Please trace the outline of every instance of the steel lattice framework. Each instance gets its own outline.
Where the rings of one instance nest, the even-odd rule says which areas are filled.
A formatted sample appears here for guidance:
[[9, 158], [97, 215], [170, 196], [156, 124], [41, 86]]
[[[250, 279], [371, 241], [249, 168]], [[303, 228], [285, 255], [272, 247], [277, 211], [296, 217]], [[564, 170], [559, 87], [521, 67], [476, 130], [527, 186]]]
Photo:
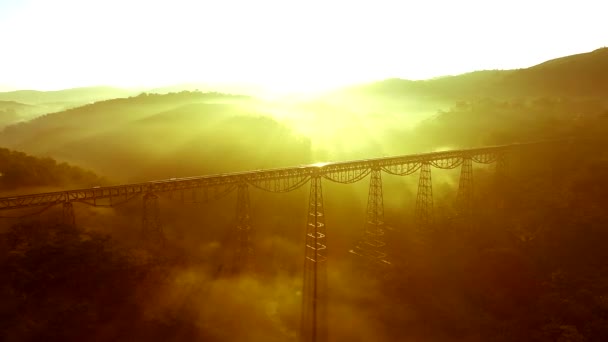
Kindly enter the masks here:
[[495, 165], [495, 179], [497, 195], [495, 204], [497, 209], [501, 209], [504, 207], [506, 191], [507, 181], [506, 172], [507, 174], [507, 158], [506, 151], [502, 151], [496, 154]]
[[63, 205], [62, 217], [62, 221], [64, 224], [74, 226], [75, 224], [75, 216], [73, 206], [74, 205], [70, 202], [65, 202]]
[[505, 170], [505, 155], [517, 149], [548, 143], [553, 144], [557, 141], [538, 142], [437, 152], [370, 159], [317, 164], [285, 168], [171, 179], [129, 184], [7, 197], [0, 198], [0, 210], [10, 210], [30, 208], [43, 208], [36, 212], [19, 216], [2, 216], [6, 218], [16, 218], [39, 214], [55, 205], [63, 204], [63, 223], [75, 225], [73, 202], [102, 207], [111, 207], [119, 205], [141, 196], [143, 200], [143, 213], [142, 228], [144, 239], [157, 246], [163, 243], [164, 237], [159, 215], [159, 195], [163, 194], [170, 199], [178, 198], [183, 203], [203, 203], [220, 198], [237, 189], [236, 262], [240, 264], [249, 264], [252, 251], [250, 243], [250, 210], [248, 186], [268, 192], [281, 193], [296, 190], [310, 181], [311, 184], [305, 240], [304, 272], [301, 341], [327, 341], [327, 240], [321, 183], [323, 179], [333, 182], [347, 184], [358, 182], [371, 174], [364, 236], [354, 252], [363, 256], [372, 264], [388, 264], [385, 251], [383, 198], [381, 172], [404, 177], [420, 170], [415, 216], [418, 229], [427, 230], [433, 226], [433, 202], [431, 168], [452, 169], [462, 165], [457, 205], [461, 215], [470, 217], [472, 209], [473, 185], [472, 162], [488, 164], [496, 162], [496, 181], [504, 186]]
[[158, 196], [153, 193], [147, 193], [143, 195], [143, 211], [142, 234], [145, 241], [149, 243], [157, 246], [162, 244], [164, 240], [163, 230], [161, 225], [159, 211]]
[[372, 168], [370, 182], [365, 223], [363, 237], [351, 252], [364, 258], [366, 263], [375, 266], [378, 264], [389, 264], [385, 247], [386, 245], [383, 197], [381, 174], [381, 170], [377, 167]]
[[245, 271], [252, 267], [252, 259], [253, 250], [250, 241], [250, 232], [251, 228], [250, 219], [250, 203], [248, 187], [247, 183], [239, 183], [237, 191], [237, 205], [236, 216], [237, 220], [236, 227], [236, 240], [235, 261], [233, 266], [235, 272]]
[[472, 159], [465, 156], [462, 162], [457, 199], [457, 208], [459, 217], [461, 218], [465, 226], [469, 227], [470, 226], [473, 213], [473, 180]]
[[306, 230], [303, 287], [303, 295], [301, 325], [301, 334], [300, 339], [303, 341], [327, 341], [327, 252], [326, 231], [321, 180], [321, 176], [313, 176], [311, 180], [307, 223]]
[[433, 198], [432, 187], [431, 168], [431, 164], [427, 162], [423, 162], [420, 172], [416, 202], [415, 212], [415, 216], [417, 227], [420, 231], [427, 231], [432, 228], [433, 222]]
[[390, 174], [405, 176], [416, 172], [424, 162], [442, 168], [454, 168], [462, 163], [463, 154], [469, 156], [475, 163], [492, 163], [505, 151], [540, 143], [527, 143], [479, 148], [437, 152], [351, 161], [282, 168], [192, 177], [176, 178], [139, 183], [42, 193], [0, 198], [0, 210], [6, 210], [54, 205], [69, 202], [82, 202], [97, 206], [115, 206], [135, 196], [151, 193], [166, 193], [173, 197], [175, 193], [181, 193], [181, 197], [185, 200], [185, 190], [202, 189], [204, 198], [195, 200], [203, 203], [210, 198], [218, 198], [235, 189], [243, 181], [256, 188], [271, 192], [286, 192], [294, 190], [306, 184], [314, 174], [331, 181], [343, 183], [352, 183], [367, 177], [374, 165]]

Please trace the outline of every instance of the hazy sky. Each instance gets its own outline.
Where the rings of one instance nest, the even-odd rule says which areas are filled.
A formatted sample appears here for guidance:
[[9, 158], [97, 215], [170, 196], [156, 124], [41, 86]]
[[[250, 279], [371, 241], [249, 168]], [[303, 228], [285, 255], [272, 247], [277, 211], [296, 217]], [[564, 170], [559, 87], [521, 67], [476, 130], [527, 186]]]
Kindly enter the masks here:
[[214, 1], [196, 0], [0, 0], [0, 87], [52, 89], [92, 85], [155, 86], [185, 82], [236, 82], [259, 83], [276, 88], [292, 90], [318, 88], [393, 77], [417, 79], [484, 69], [524, 68], [558, 56], [590, 51], [608, 44], [608, 32], [605, 21], [605, 1], [578, 0], [560, 1], [513, 0], [509, 1], [437, 0], [399, 1], [377, 0], [220, 0]]

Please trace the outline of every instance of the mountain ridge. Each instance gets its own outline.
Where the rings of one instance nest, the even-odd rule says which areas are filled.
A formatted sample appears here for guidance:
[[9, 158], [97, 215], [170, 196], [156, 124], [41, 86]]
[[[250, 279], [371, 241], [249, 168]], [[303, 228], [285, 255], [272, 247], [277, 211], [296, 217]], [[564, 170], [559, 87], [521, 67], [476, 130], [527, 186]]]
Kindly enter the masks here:
[[7, 101], [14, 101], [32, 105], [51, 103], [77, 103], [82, 104], [90, 102], [94, 102], [106, 99], [124, 97], [139, 93], [139, 91], [107, 86], [92, 86], [90, 87], [81, 87], [64, 89], [47, 91], [24, 89], [5, 92], [0, 92], [0, 100]]
[[430, 96], [440, 98], [449, 98], [453, 100], [481, 97], [510, 98], [544, 96], [602, 96], [608, 89], [608, 48], [604, 47], [589, 52], [555, 58], [526, 68], [498, 70], [478, 70], [458, 75], [437, 77], [425, 80], [412, 80], [396, 78], [387, 79], [376, 82], [354, 86], [345, 91], [366, 92], [391, 95], [408, 93], [417, 96]]

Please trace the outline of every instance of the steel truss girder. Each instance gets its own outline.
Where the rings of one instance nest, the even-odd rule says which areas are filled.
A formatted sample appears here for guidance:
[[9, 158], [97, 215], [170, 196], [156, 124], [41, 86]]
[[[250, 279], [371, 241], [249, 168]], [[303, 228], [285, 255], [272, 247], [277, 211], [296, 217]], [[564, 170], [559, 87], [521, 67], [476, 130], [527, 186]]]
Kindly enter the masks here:
[[412, 174], [417, 171], [421, 166], [422, 164], [418, 162], [415, 162], [411, 163], [407, 163], [392, 165], [385, 166], [381, 168], [384, 171], [389, 174], [401, 176], [404, 176]]
[[348, 184], [357, 182], [361, 180], [367, 176], [372, 171], [369, 169], [346, 169], [344, 170], [338, 170], [334, 172], [324, 174], [323, 176], [324, 178], [336, 183]]
[[471, 158], [474, 162], [482, 164], [490, 164], [495, 162], [497, 158], [497, 154], [496, 151], [487, 151], [487, 152], [476, 154], [471, 156]]
[[226, 196], [238, 187], [234, 184], [221, 184], [219, 185], [200, 187], [196, 187], [188, 189], [183, 189], [173, 192], [169, 192], [168, 198], [173, 200], [176, 196], [183, 204], [201, 204], [208, 203], [213, 200], [217, 200]]
[[296, 173], [286, 169], [284, 172], [276, 172], [276, 174], [271, 177], [244, 177], [248, 183], [257, 188], [265, 191], [278, 193], [289, 192], [297, 189], [307, 183], [310, 178], [310, 175]]
[[429, 161], [429, 163], [433, 166], [437, 168], [444, 169], [452, 169], [457, 167], [461, 165], [463, 161], [463, 157], [461, 156], [453, 156], [455, 157], [450, 157], [448, 158]]
[[[535, 142], [537, 143], [518, 144], [418, 154], [362, 160], [330, 163], [321, 166], [311, 165], [279, 169], [272, 169], [192, 177], [176, 178], [140, 183], [72, 190], [7, 197], [0, 198], [0, 210], [5, 210], [52, 205], [67, 202], [93, 202], [103, 199], [113, 200], [128, 199], [135, 195], [142, 195], [146, 193], [165, 193], [178, 192], [182, 190], [220, 186], [235, 186], [244, 180], [249, 184], [260, 189], [273, 192], [285, 192], [294, 190], [303, 185], [314, 175], [326, 178], [333, 181], [357, 181], [368, 170], [374, 165], [389, 173], [403, 175], [415, 172], [421, 163], [432, 163], [438, 165], [454, 166], [453, 160], [460, 158], [464, 155], [470, 156], [473, 161], [480, 163], [489, 163], [493, 161], [497, 153], [547, 142]], [[348, 175], [360, 175], [354, 178]]]

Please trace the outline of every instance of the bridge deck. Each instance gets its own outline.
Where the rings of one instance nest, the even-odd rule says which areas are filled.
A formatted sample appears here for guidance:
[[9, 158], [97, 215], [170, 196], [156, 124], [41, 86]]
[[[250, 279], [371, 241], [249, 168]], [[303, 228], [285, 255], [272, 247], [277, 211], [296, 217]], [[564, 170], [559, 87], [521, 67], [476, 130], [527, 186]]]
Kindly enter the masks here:
[[175, 178], [138, 183], [51, 192], [5, 197], [0, 198], [0, 210], [5, 210], [45, 206], [69, 202], [85, 202], [103, 199], [118, 200], [150, 192], [155, 193], [167, 192], [208, 187], [234, 186], [244, 182], [267, 191], [276, 192], [285, 192], [293, 190], [303, 185], [312, 177], [323, 177], [335, 181], [339, 178], [344, 179], [348, 183], [360, 180], [371, 168], [379, 168], [387, 172], [404, 175], [416, 171], [422, 163], [431, 163], [434, 167], [445, 168], [454, 168], [462, 163], [463, 158], [470, 158], [479, 163], [490, 163], [496, 160], [497, 155], [507, 150], [540, 143], [535, 142], [445, 151], [339, 162], [321, 163], [302, 166], [208, 175], [192, 177]]

